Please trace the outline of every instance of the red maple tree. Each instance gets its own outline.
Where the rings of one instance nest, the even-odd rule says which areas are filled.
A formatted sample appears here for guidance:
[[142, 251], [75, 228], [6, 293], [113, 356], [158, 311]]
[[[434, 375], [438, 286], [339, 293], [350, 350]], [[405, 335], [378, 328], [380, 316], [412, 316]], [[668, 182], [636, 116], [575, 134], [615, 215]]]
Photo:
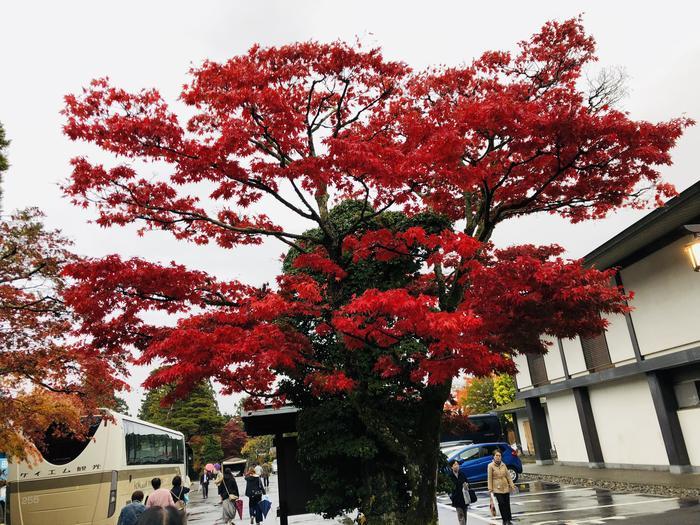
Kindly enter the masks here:
[[243, 425], [241, 419], [236, 417], [229, 420], [223, 428], [221, 434], [221, 447], [224, 454], [224, 458], [237, 457], [241, 457], [241, 450], [249, 438], [243, 429]]
[[[222, 63], [206, 62], [193, 70], [180, 98], [190, 118], [183, 122], [154, 89], [130, 93], [98, 78], [79, 94], [66, 96], [65, 132], [71, 139], [91, 142], [118, 160], [110, 167], [82, 157], [73, 159], [73, 174], [64, 191], [79, 205], [96, 209], [101, 226], [141, 224], [141, 232], [164, 229], [180, 240], [201, 244], [215, 243], [225, 250], [276, 238], [295, 254], [291, 270], [279, 276], [275, 287], [257, 288], [184, 267], [112, 256], [71, 265], [68, 274], [78, 282], [65, 295], [82, 320], [82, 333], [98, 353], [137, 351], [140, 363], [164, 363], [149, 385], [176, 383], [180, 393], [203, 378], [213, 377], [229, 391], [246, 392], [254, 397], [276, 396], [280, 374], [305, 392], [306, 399], [347, 395], [367, 388], [368, 380], [399, 384], [395, 399], [415, 401], [421, 416], [405, 458], [409, 498], [399, 513], [387, 514], [387, 500], [366, 498], [361, 503], [372, 521], [430, 524], [436, 522], [435, 477], [424, 474], [436, 469], [440, 415], [455, 375], [512, 371], [515, 352], [546, 352], [541, 334], [565, 337], [598, 333], [606, 324], [599, 314], [622, 312], [626, 307], [621, 291], [609, 285], [612, 273], [584, 268], [580, 261], [567, 260], [558, 246], [495, 248], [489, 240], [499, 222], [543, 211], [574, 221], [603, 218], [614, 209], [647, 205], [642, 189], [659, 200], [674, 193], [661, 179], [657, 166], [671, 164], [669, 152], [690, 121], [682, 118], [660, 123], [635, 121], [614, 106], [610, 86], [603, 83], [584, 93], [580, 85], [583, 68], [595, 60], [593, 41], [577, 19], [547, 23], [538, 34], [519, 44], [517, 53], [488, 52], [468, 65], [414, 72], [405, 64], [384, 59], [379, 50], [311, 42], [252, 50]], [[350, 295], [362, 264], [413, 261], [400, 286], [377, 283]], [[391, 210], [401, 210], [405, 217], [441, 217], [441, 229], [416, 225], [399, 229], [381, 226]], [[180, 317], [176, 327], [146, 321], [141, 314], [157, 310]], [[346, 221], [333, 220], [333, 209], [347, 200], [356, 203], [356, 213]], [[280, 210], [310, 224], [308, 231], [280, 220]], [[142, 163], [157, 163], [159, 176], [139, 175]], [[351, 366], [359, 357], [371, 361], [370, 369]], [[344, 352], [328, 352], [339, 344]]]

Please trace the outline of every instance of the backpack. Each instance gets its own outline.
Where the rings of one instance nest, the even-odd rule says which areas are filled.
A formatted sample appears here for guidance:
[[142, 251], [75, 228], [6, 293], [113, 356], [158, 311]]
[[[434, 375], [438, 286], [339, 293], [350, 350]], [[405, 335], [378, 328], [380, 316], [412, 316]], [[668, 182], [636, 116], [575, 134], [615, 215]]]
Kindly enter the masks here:
[[265, 491], [262, 484], [262, 480], [260, 478], [256, 478], [258, 479], [258, 487], [252, 489], [251, 491], [252, 497], [260, 497], [264, 495]]

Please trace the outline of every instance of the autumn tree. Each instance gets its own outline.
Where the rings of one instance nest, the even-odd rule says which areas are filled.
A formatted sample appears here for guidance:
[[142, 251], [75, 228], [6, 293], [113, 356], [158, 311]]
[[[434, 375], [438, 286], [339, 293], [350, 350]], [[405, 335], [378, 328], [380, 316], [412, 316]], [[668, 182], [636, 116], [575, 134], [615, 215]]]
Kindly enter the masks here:
[[0, 219], [0, 414], [0, 441], [3, 452], [16, 459], [36, 458], [37, 447], [43, 449], [46, 439], [53, 434], [73, 433], [79, 435], [87, 430], [80, 417], [94, 412], [114, 397], [115, 389], [123, 386], [115, 377], [117, 370], [114, 363], [91, 350], [86, 352], [78, 340], [68, 336], [75, 327], [75, 319], [61, 298], [67, 282], [61, 272], [65, 264], [78, 260], [70, 250], [70, 242], [60, 232], [46, 229], [43, 223], [43, 216], [37, 209], [26, 209]]
[[258, 436], [249, 439], [242, 448], [241, 454], [251, 462], [256, 462], [260, 464], [269, 462], [274, 459], [273, 448], [273, 436], [268, 435]]
[[243, 446], [245, 445], [249, 438], [245, 432], [241, 420], [237, 417], [233, 417], [225, 424], [222, 430], [220, 439], [222, 451], [225, 458], [234, 457], [240, 457]]
[[470, 382], [469, 389], [465, 401], [465, 407], [470, 414], [480, 414], [487, 413], [495, 409], [497, 405], [494, 396], [494, 379], [490, 376], [480, 377], [473, 378]]
[[[670, 151], [690, 121], [681, 118], [659, 123], [636, 121], [616, 108], [608, 85], [581, 88], [583, 69], [596, 60], [594, 42], [577, 20], [548, 23], [514, 52], [488, 52], [467, 65], [414, 72], [405, 64], [386, 60], [377, 49], [310, 42], [270, 48], [256, 47], [223, 63], [207, 62], [194, 69], [180, 99], [188, 108], [185, 122], [154, 89], [130, 93], [98, 78], [80, 93], [66, 96], [64, 131], [71, 139], [90, 142], [115, 157], [109, 166], [78, 156], [65, 191], [77, 205], [93, 207], [102, 226], [141, 225], [140, 233], [160, 229], [187, 243], [218, 245], [224, 250], [276, 240], [295, 252], [293, 272], [281, 273], [273, 286], [254, 287], [241, 282], [220, 280], [200, 270], [113, 255], [72, 265], [67, 273], [78, 282], [65, 295], [82, 320], [81, 333], [97, 351], [137, 352], [139, 363], [164, 363], [146, 385], [175, 384], [174, 395], [183, 395], [203, 378], [215, 378], [229, 392], [243, 392], [258, 400], [291, 401], [302, 408], [354, 406], [349, 423], [383, 441], [402, 465], [392, 470], [374, 470], [362, 479], [366, 496], [361, 501], [338, 494], [331, 513], [360, 506], [373, 523], [423, 525], [436, 523], [435, 476], [441, 414], [455, 375], [513, 372], [513, 354], [547, 352], [542, 333], [561, 338], [599, 333], [606, 325], [603, 314], [623, 312], [627, 306], [620, 290], [609, 285], [612, 275], [564, 258], [560, 246], [494, 246], [490, 239], [499, 223], [544, 211], [574, 222], [602, 218], [618, 208], [646, 206], [646, 194], [661, 200], [674, 190], [662, 181], [657, 166], [671, 164]], [[378, 286], [361, 285], [363, 263], [394, 262], [406, 273]], [[392, 210], [411, 218], [427, 214], [443, 226], [438, 231], [419, 224], [375, 227]], [[330, 212], [348, 200], [359, 204], [353, 220], [334, 223]], [[402, 429], [380, 415], [386, 405], [405, 407], [397, 417], [411, 425]], [[179, 317], [175, 325], [148, 320], [141, 314], [157, 310]], [[392, 487], [401, 487], [399, 498], [389, 497]], [[373, 395], [378, 384], [384, 395]]]
[[515, 399], [516, 389], [515, 379], [512, 375], [506, 374], [502, 374], [495, 377], [493, 381], [493, 395], [496, 406], [501, 406], [510, 403]]

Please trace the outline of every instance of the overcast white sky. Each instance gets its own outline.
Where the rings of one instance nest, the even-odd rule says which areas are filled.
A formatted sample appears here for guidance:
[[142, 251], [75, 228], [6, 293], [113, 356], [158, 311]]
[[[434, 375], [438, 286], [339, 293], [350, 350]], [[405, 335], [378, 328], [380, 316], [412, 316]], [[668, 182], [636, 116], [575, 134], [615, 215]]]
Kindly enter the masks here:
[[[697, 21], [700, 9], [694, 2], [586, 1], [508, 1], [495, 2], [391, 1], [173, 1], [6, 1], [0, 2], [0, 118], [12, 143], [9, 152], [11, 167], [4, 181], [3, 212], [27, 206], [39, 206], [47, 215], [47, 223], [73, 239], [78, 253], [94, 256], [116, 253], [164, 261], [175, 260], [229, 278], [237, 278], [256, 284], [272, 280], [278, 271], [281, 246], [274, 244], [231, 252], [178, 243], [163, 235], [151, 234], [139, 240], [130, 230], [103, 230], [87, 222], [94, 214], [72, 207], [56, 185], [69, 175], [69, 158], [90, 151], [82, 144], [71, 143], [61, 134], [62, 95], [76, 91], [95, 77], [109, 75], [115, 84], [130, 89], [156, 86], [169, 101], [176, 99], [189, 67], [207, 58], [219, 61], [244, 52], [253, 44], [274, 45], [301, 40], [354, 40], [357, 35], [366, 43], [382, 46], [386, 57], [404, 61], [416, 69], [435, 64], [456, 64], [467, 61], [489, 49], [512, 49], [516, 42], [536, 32], [546, 20], [568, 18], [584, 12], [584, 24], [598, 42], [599, 66], [624, 66], [629, 76], [630, 96], [622, 102], [634, 119], [661, 120], [683, 115], [700, 119], [700, 40]], [[645, 214], [641, 212], [624, 212], [598, 222], [572, 225], [552, 217], [539, 217], [503, 224], [495, 238], [499, 244], [522, 242], [563, 244], [572, 256], [582, 256]], [[700, 142], [700, 127], [688, 130], [674, 152], [675, 165], [664, 169], [665, 177], [681, 191], [700, 179], [696, 160]], [[134, 389], [127, 397], [132, 413], [136, 412], [142, 392], [139, 386], [147, 371], [136, 370], [131, 380]], [[222, 411], [233, 411], [233, 399], [220, 398]]]

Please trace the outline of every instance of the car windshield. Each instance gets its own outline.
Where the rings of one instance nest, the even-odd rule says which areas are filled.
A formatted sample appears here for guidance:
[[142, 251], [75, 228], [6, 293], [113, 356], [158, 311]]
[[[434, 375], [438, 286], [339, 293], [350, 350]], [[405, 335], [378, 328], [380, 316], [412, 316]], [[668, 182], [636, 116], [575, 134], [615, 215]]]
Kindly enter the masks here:
[[463, 446], [453, 446], [442, 448], [441, 451], [448, 458], [449, 458], [465, 448], [465, 446], [461, 445]]

